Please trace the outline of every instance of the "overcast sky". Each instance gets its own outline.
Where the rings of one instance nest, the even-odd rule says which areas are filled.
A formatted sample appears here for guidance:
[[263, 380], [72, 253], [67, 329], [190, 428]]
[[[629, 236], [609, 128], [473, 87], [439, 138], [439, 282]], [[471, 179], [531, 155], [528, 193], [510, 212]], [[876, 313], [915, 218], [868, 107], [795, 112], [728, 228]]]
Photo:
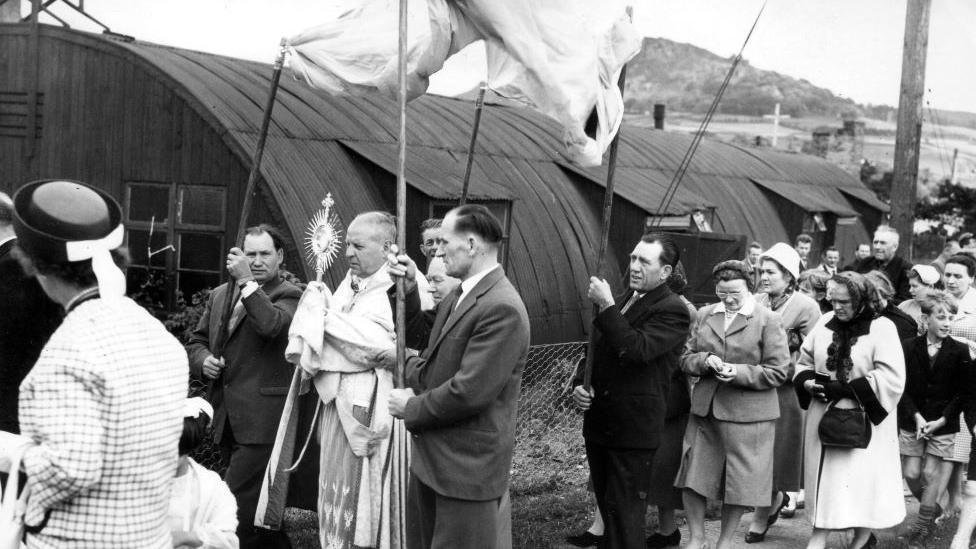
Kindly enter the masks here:
[[[801, 78], [862, 103], [897, 105], [905, 18], [905, 0], [770, 0], [744, 55], [752, 65]], [[279, 39], [334, 17], [350, 0], [86, 0], [86, 9], [115, 31], [158, 43], [270, 62], [274, 57]], [[736, 54], [763, 0], [635, 0], [634, 22], [642, 34], [694, 44], [726, 57]], [[976, 112], [976, 72], [971, 69], [976, 53], [976, 0], [933, 0], [927, 64], [926, 99], [930, 107]], [[432, 82], [432, 92], [449, 93], [473, 88], [484, 73], [478, 51], [465, 51], [463, 60], [453, 62]], [[66, 5], [56, 4], [53, 9], [79, 28], [97, 31], [97, 27], [81, 22]], [[24, 0], [25, 12], [30, 1]]]

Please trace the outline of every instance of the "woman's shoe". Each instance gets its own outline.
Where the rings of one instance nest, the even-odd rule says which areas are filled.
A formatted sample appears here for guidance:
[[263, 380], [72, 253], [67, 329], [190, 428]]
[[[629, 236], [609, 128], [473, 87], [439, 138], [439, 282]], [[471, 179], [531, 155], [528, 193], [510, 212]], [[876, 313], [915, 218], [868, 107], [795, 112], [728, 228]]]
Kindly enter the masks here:
[[663, 549], [669, 547], [675, 547], [679, 546], [681, 538], [680, 530], [676, 528], [671, 534], [665, 535], [657, 531], [646, 539], [646, 547], [649, 549]]
[[783, 496], [780, 504], [778, 508], [768, 516], [767, 521], [767, 529], [775, 523], [778, 519], [783, 509], [787, 506], [790, 501], [789, 493], [785, 492], [780, 492]]
[[745, 534], [744, 540], [746, 544], [758, 543], [764, 541], [766, 534], [769, 528], [768, 524], [765, 530], [761, 533], [749, 531]]

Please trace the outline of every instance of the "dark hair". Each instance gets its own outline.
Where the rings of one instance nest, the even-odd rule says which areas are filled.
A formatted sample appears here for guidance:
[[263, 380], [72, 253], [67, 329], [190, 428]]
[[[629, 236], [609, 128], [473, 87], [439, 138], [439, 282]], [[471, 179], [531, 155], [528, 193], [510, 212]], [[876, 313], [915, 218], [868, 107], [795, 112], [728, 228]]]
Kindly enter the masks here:
[[660, 256], [660, 262], [662, 266], [669, 265], [674, 270], [680, 261], [680, 250], [674, 240], [668, 236], [658, 233], [647, 232], [642, 236], [641, 241], [645, 243], [658, 243], [662, 249]]
[[800, 233], [796, 238], [796, 244], [805, 243], [811, 243], [812, 245], [813, 240], [810, 236], [804, 233]]
[[419, 227], [421, 232], [431, 229], [436, 229], [441, 227], [443, 219], [439, 218], [428, 218], [421, 223]]
[[178, 451], [180, 456], [187, 455], [196, 449], [206, 438], [208, 424], [211, 418], [205, 412], [201, 411], [198, 417], [183, 417], [183, 431], [178, 446]]
[[[30, 276], [36, 273], [57, 278], [71, 285], [84, 288], [97, 285], [97, 279], [92, 269], [90, 259], [74, 262], [67, 262], [59, 263], [49, 262], [41, 258], [34, 257], [17, 245], [12, 249], [12, 255], [19, 262], [24, 273]], [[127, 248], [121, 247], [110, 251], [112, 259], [120, 269], [124, 269], [128, 264], [129, 256]]]
[[966, 247], [970, 245], [975, 237], [972, 233], [965, 233], [960, 235], [957, 241], [961, 247]]
[[831, 245], [831, 246], [826, 247], [823, 252], [824, 256], [828, 252], [839, 252], [838, 248], [835, 246]]
[[666, 280], [665, 283], [672, 293], [680, 295], [683, 293], [687, 286], [687, 281], [684, 268], [680, 260], [673, 268], [672, 272]]
[[747, 288], [750, 292], [754, 292], [754, 282], [751, 269], [742, 261], [738, 260], [728, 260], [719, 263], [713, 268], [712, 273], [713, 279], [716, 284], [723, 281], [743, 280], [746, 282]]
[[499, 221], [486, 206], [478, 204], [465, 204], [452, 209], [449, 213], [455, 215], [455, 231], [462, 233], [472, 233], [477, 235], [489, 244], [497, 244], [502, 240], [503, 232]]
[[[268, 224], [263, 223], [255, 226], [249, 227], [245, 231], [245, 236], [259, 236], [266, 233], [271, 237], [275, 250], [284, 252], [284, 238], [280, 231], [274, 227]], [[243, 242], [241, 242], [241, 246], [243, 247]]]
[[972, 277], [976, 276], [976, 261], [968, 254], [959, 253], [949, 257], [945, 262], [946, 265], [953, 263], [966, 267], [969, 276]]
[[749, 244], [748, 249], [752, 249], [757, 248], [762, 249], [762, 245], [757, 241], [754, 241]]
[[831, 275], [820, 269], [809, 269], [800, 273], [798, 284], [801, 284], [807, 282], [814, 291], [825, 292], [826, 290], [827, 282], [831, 279]]

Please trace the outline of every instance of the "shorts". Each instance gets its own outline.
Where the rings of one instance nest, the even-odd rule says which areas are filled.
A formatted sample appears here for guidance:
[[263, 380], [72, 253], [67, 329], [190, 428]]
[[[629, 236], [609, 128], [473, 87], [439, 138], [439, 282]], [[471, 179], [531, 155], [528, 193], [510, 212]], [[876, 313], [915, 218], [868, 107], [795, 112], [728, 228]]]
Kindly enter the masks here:
[[926, 454], [935, 456], [948, 461], [953, 456], [954, 442], [956, 437], [956, 433], [932, 436], [928, 438], [916, 439], [914, 432], [908, 431], [903, 429], [899, 429], [899, 448], [901, 456], [914, 457], [921, 457]]

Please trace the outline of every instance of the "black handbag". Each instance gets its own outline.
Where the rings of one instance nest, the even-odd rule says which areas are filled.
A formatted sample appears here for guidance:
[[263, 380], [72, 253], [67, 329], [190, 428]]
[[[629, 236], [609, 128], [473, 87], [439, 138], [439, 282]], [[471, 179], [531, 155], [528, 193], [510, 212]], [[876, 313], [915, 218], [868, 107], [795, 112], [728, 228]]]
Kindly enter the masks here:
[[872, 434], [872, 427], [861, 402], [855, 393], [854, 397], [857, 402], [857, 407], [849, 409], [836, 408], [834, 401], [830, 403], [821, 419], [818, 429], [819, 438], [824, 446], [837, 448], [864, 449], [869, 445]]

